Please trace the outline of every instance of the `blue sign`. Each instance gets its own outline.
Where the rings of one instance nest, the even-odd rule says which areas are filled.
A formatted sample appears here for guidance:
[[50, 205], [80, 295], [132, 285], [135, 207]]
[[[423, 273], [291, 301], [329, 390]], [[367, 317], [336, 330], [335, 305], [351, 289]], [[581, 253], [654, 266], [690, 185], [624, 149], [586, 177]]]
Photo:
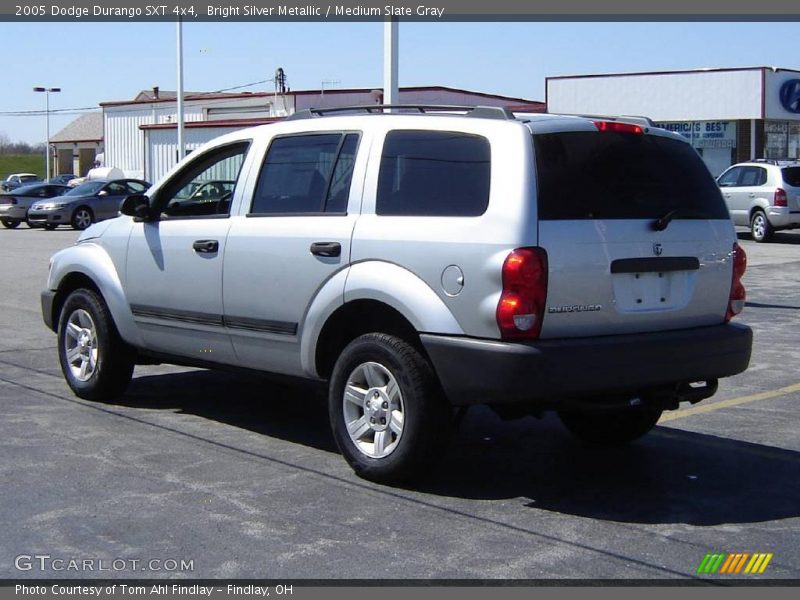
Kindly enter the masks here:
[[800, 79], [792, 79], [783, 83], [780, 90], [780, 100], [783, 107], [790, 112], [800, 114]]

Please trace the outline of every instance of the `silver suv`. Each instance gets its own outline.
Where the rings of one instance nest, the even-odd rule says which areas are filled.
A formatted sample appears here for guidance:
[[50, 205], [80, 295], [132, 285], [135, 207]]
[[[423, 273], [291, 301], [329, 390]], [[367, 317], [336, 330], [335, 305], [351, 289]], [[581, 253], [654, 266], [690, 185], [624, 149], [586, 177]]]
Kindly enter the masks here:
[[[80, 398], [106, 400], [124, 393], [136, 363], [169, 362], [215, 368], [239, 368], [313, 380], [327, 387], [330, 424], [341, 452], [359, 476], [380, 481], [407, 480], [431, 465], [444, 451], [457, 408], [486, 403], [504, 414], [536, 414], [555, 409], [570, 432], [589, 443], [616, 444], [630, 441], [653, 429], [663, 410], [714, 395], [718, 379], [746, 370], [751, 350], [751, 329], [729, 322], [743, 308], [745, 259], [718, 189], [694, 150], [678, 135], [653, 127], [649, 120], [514, 115], [502, 109], [481, 108], [444, 113], [414, 106], [415, 113], [375, 114], [373, 108], [333, 115], [305, 111], [283, 122], [228, 134], [195, 151], [145, 194], [130, 196], [121, 205], [122, 216], [90, 227], [72, 247], [54, 255], [42, 304], [45, 323], [58, 334], [58, 354], [66, 382]], [[208, 180], [233, 182], [232, 189], [212, 204], [183, 201], [187, 191]]]
[[776, 230], [800, 228], [800, 163], [795, 162], [761, 159], [753, 162], [740, 163], [732, 166], [720, 175], [717, 180], [734, 224], [749, 227], [755, 242], [768, 242]]

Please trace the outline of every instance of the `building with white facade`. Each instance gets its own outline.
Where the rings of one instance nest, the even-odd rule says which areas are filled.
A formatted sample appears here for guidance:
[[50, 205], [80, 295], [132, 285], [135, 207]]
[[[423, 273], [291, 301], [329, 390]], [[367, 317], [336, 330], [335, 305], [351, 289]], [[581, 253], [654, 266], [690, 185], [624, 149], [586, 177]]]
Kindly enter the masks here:
[[731, 164], [756, 158], [800, 159], [800, 71], [767, 67], [740, 68], [566, 76], [546, 78], [546, 100], [548, 112], [564, 114], [607, 115], [633, 115], [650, 117], [660, 126], [676, 131], [690, 140], [715, 176]]
[[[187, 154], [215, 137], [245, 127], [272, 122], [302, 109], [381, 104], [383, 96], [381, 90], [365, 89], [322, 90], [246, 93], [184, 93], [185, 149]], [[105, 165], [120, 168], [128, 176], [155, 182], [178, 162], [177, 132], [177, 100], [174, 92], [162, 92], [156, 88], [151, 92], [142, 92], [133, 100], [102, 103], [105, 147]], [[474, 106], [479, 105], [501, 106], [525, 112], [544, 112], [546, 106], [541, 102], [440, 86], [400, 88], [400, 104], [413, 104]]]

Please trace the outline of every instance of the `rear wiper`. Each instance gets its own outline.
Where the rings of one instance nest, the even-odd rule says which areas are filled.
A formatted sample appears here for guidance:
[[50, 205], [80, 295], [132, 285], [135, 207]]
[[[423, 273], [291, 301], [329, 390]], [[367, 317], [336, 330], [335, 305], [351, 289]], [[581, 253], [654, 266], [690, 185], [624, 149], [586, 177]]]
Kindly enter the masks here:
[[710, 219], [712, 216], [704, 212], [692, 209], [682, 208], [678, 208], [670, 211], [663, 216], [655, 220], [652, 224], [652, 229], [656, 231], [664, 231], [675, 218], [693, 218]]

